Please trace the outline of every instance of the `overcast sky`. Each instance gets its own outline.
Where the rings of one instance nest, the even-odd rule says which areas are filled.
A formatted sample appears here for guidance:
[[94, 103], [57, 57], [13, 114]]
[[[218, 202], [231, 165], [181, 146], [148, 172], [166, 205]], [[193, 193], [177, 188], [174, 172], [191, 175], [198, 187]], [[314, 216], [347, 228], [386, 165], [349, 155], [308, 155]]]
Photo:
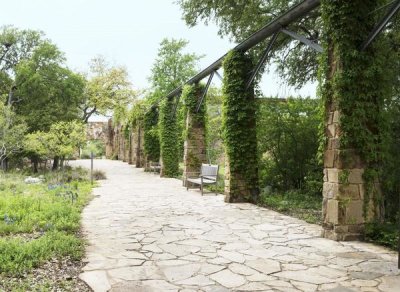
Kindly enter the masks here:
[[[217, 34], [217, 27], [211, 23], [207, 26], [200, 24], [194, 28], [188, 28], [181, 18], [180, 7], [171, 0], [23, 0], [1, 1], [0, 18], [1, 25], [11, 24], [18, 28], [41, 30], [66, 54], [68, 66], [72, 69], [80, 71], [86, 71], [89, 60], [98, 55], [103, 55], [114, 64], [126, 66], [134, 87], [138, 89], [143, 89], [149, 86], [147, 78], [150, 74], [151, 67], [156, 57], [159, 44], [163, 38], [184, 38], [190, 42], [186, 51], [206, 56], [200, 61], [199, 69], [205, 68], [236, 45], [227, 39], [221, 39]], [[265, 95], [277, 95], [283, 97], [289, 94], [299, 94], [292, 89], [282, 85], [278, 77], [273, 74], [264, 76], [261, 87]], [[303, 95], [315, 96], [315, 86], [310, 85], [298, 92]], [[220, 82], [215, 78], [214, 83], [218, 86]]]

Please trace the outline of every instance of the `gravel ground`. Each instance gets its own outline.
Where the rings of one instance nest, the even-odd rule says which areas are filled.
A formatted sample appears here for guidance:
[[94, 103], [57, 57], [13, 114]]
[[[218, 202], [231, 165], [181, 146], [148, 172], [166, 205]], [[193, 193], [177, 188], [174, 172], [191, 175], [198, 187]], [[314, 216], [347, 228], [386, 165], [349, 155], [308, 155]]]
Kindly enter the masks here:
[[70, 260], [67, 258], [61, 259], [63, 260], [54, 259], [37, 268], [30, 272], [19, 277], [9, 277], [0, 275], [0, 291], [77, 291], [81, 292], [92, 291], [83, 281], [79, 279], [79, 274], [85, 263]]

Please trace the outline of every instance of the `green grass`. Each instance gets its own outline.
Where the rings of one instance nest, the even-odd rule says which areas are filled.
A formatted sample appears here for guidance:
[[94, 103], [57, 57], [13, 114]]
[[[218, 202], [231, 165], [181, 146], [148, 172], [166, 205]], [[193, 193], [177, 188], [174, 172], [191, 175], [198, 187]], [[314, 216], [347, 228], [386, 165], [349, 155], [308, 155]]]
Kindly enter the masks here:
[[322, 198], [310, 195], [297, 191], [292, 191], [281, 194], [277, 194], [273, 193], [269, 194], [263, 194], [260, 199], [260, 204], [265, 207], [269, 208], [288, 215], [304, 220], [309, 223], [320, 224], [321, 220]]
[[90, 182], [86, 180], [86, 175], [82, 176], [74, 172], [84, 172], [81, 170], [69, 170], [68, 173], [47, 175], [44, 183], [35, 185], [23, 183], [24, 176], [16, 174], [0, 175], [0, 237], [0, 274], [11, 275], [18, 275], [29, 270], [54, 257], [68, 256], [74, 259], [79, 259], [83, 254], [84, 242], [77, 236], [80, 226], [81, 211], [90, 199], [91, 187]]

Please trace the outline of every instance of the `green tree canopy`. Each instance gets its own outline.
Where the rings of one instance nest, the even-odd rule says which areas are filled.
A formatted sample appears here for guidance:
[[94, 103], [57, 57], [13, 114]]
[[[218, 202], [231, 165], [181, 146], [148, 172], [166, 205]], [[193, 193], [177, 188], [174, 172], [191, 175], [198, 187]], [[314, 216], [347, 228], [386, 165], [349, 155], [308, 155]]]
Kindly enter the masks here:
[[94, 114], [100, 114], [104, 115], [111, 114], [115, 108], [123, 108], [134, 99], [136, 94], [132, 89], [131, 84], [128, 78], [128, 74], [126, 68], [119, 66], [110, 66], [102, 56], [100, 56], [91, 60], [90, 65], [90, 71], [89, 78], [86, 84], [84, 99], [80, 106], [82, 113], [82, 119], [85, 123]]

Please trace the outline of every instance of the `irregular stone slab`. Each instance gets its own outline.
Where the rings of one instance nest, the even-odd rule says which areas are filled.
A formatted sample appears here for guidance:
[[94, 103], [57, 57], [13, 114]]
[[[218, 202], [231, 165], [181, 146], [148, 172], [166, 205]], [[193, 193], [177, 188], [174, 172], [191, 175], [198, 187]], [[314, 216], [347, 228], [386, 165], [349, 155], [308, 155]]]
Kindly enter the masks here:
[[303, 282], [319, 285], [322, 284], [335, 282], [335, 280], [330, 278], [319, 275], [314, 272], [316, 271], [305, 270], [307, 271], [288, 271], [280, 272], [273, 275], [280, 278], [282, 278]]
[[258, 282], [252, 282], [239, 287], [239, 288], [236, 289], [239, 291], [264, 291], [270, 289], [270, 287], [262, 283]]
[[400, 276], [386, 276], [381, 278], [382, 280], [382, 282], [378, 287], [381, 291], [386, 292], [396, 292], [400, 291]]
[[[146, 281], [142, 281], [143, 287], [154, 289], [151, 291], [179, 291], [180, 289], [180, 287], [175, 285], [173, 285], [164, 280], [144, 280]], [[130, 291], [135, 291], [133, 290], [132, 290]]]
[[194, 246], [187, 246], [172, 244], [162, 244], [158, 246], [166, 252], [174, 255], [180, 257], [188, 255], [192, 253], [196, 253], [196, 252], [200, 251], [200, 247]]
[[229, 269], [234, 273], [242, 275], [249, 276], [258, 273], [257, 271], [253, 269], [248, 267], [248, 266], [236, 263], [234, 263], [229, 265]]
[[304, 292], [312, 292], [317, 291], [318, 287], [318, 285], [303, 282], [295, 281], [291, 281], [290, 283], [296, 288]]
[[231, 251], [220, 250], [216, 253], [220, 256], [224, 258], [229, 260], [230, 261], [240, 263], [244, 263], [245, 261], [245, 257], [240, 253], [232, 251]]
[[195, 286], [204, 287], [202, 286], [207, 286], [215, 284], [216, 283], [212, 281], [208, 278], [203, 275], [197, 275], [197, 276], [176, 282], [176, 283], [182, 285]]
[[399, 275], [400, 273], [398, 269], [397, 268], [397, 264], [396, 262], [392, 262], [376, 261], [371, 260], [366, 262], [361, 263], [358, 265], [363, 271], [367, 272], [376, 273], [380, 273], [386, 275]]
[[199, 272], [201, 265], [199, 264], [188, 264], [190, 265], [185, 265], [175, 266], [165, 267], [161, 269], [164, 274], [168, 280], [170, 282], [174, 282], [190, 278], [194, 275]]
[[244, 285], [246, 282], [246, 278], [240, 275], [232, 273], [230, 270], [227, 269], [211, 275], [210, 274], [210, 278], [215, 281], [227, 288], [235, 288]]
[[356, 290], [351, 289], [347, 287], [344, 287], [340, 285], [339, 285], [336, 287], [328, 290], [326, 291], [333, 292], [356, 292]]
[[350, 277], [356, 279], [369, 280], [373, 280], [377, 278], [382, 276], [383, 275], [379, 273], [365, 272], [351, 272], [350, 275]]
[[85, 272], [79, 275], [80, 280], [81, 279], [88, 284], [90, 288], [97, 292], [105, 292], [112, 288], [111, 287], [110, 282], [105, 271], [88, 271], [90, 272]]
[[281, 271], [280, 263], [277, 261], [266, 259], [258, 259], [260, 260], [247, 261], [246, 260], [245, 265], [267, 275]]
[[141, 266], [139, 267], [134, 267], [120, 268], [109, 270], [108, 273], [110, 279], [117, 279], [125, 281], [134, 281], [152, 279], [162, 279], [162, 275], [160, 271], [157, 267], [151, 266]]
[[226, 267], [221, 265], [217, 265], [206, 263], [202, 263], [201, 266], [199, 273], [207, 275], [212, 274], [221, 270], [225, 269]]

